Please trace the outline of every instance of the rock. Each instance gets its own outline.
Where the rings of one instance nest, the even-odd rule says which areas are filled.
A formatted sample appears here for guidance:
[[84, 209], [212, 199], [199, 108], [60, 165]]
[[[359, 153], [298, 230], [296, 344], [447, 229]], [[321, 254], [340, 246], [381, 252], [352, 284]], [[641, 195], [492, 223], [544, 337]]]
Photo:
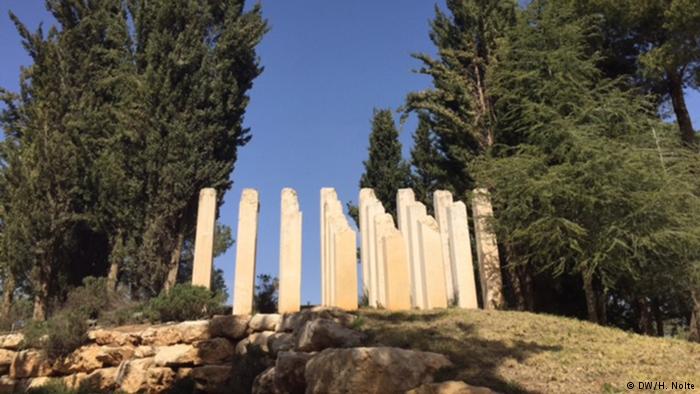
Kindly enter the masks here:
[[141, 341], [141, 337], [136, 332], [125, 332], [113, 330], [99, 329], [88, 331], [88, 337], [90, 340], [98, 345], [115, 346], [128, 346], [126, 345], [137, 346]]
[[69, 374], [81, 372], [90, 372], [97, 369], [116, 366], [129, 359], [134, 355], [134, 351], [132, 347], [116, 347], [89, 345], [77, 349], [72, 353], [54, 365], [54, 369], [63, 374]]
[[[27, 390], [33, 389], [37, 389], [45, 386], [55, 380], [54, 378], [46, 377], [38, 377], [36, 378], [32, 378], [28, 380], [24, 388]], [[1, 389], [0, 392], [2, 392]]]
[[281, 351], [285, 351], [292, 350], [296, 342], [293, 334], [284, 332], [277, 332], [270, 335], [267, 339], [267, 345], [271, 354], [274, 355], [278, 354]]
[[60, 378], [65, 386], [71, 390], [75, 390], [79, 389], [81, 384], [85, 381], [89, 374], [82, 372], [70, 375]]
[[224, 337], [233, 340], [238, 340], [243, 338], [247, 335], [248, 324], [251, 319], [251, 315], [216, 315], [210, 321], [209, 327], [210, 337]]
[[83, 389], [87, 387], [97, 390], [111, 390], [116, 388], [116, 381], [119, 368], [113, 367], [107, 368], [98, 369], [87, 375], [84, 379], [78, 378], [76, 379], [77, 383], [77, 387], [73, 384], [72, 388], [76, 388], [79, 387]]
[[278, 392], [282, 394], [303, 394], [306, 387], [306, 383], [304, 374], [306, 364], [312, 355], [307, 353], [288, 351], [283, 351], [278, 354], [275, 366], [275, 387]]
[[265, 352], [269, 352], [268, 339], [275, 333], [270, 331], [263, 331], [265, 332], [254, 333], [250, 335], [246, 338], [240, 341], [235, 347], [235, 353], [239, 355], [245, 355], [248, 350], [248, 346], [258, 346], [261, 350]]
[[207, 393], [216, 392], [222, 392], [226, 391], [232, 371], [232, 365], [207, 365], [192, 369], [191, 373], [197, 389]]
[[8, 373], [11, 365], [17, 353], [17, 352], [9, 350], [0, 349], [0, 375], [4, 375]]
[[172, 388], [176, 378], [176, 373], [172, 369], [165, 367], [152, 367], [147, 370], [147, 382], [148, 392], [161, 393], [169, 392], [171, 388]]
[[303, 351], [319, 351], [327, 348], [352, 347], [359, 346], [364, 338], [362, 333], [349, 329], [334, 321], [329, 319], [317, 319], [306, 323], [298, 335], [296, 349]]
[[18, 350], [22, 344], [24, 339], [24, 335], [20, 333], [11, 333], [13, 334], [8, 334], [0, 336], [0, 348], [10, 350]]
[[158, 348], [154, 360], [157, 366], [177, 366], [190, 365], [221, 364], [231, 360], [235, 350], [231, 342], [224, 338], [215, 338], [210, 340], [197, 342], [192, 345], [184, 344], [180, 344]]
[[174, 324], [168, 324], [156, 327], [152, 327], [145, 330], [141, 335], [143, 345], [167, 346], [181, 343], [190, 344], [199, 341], [210, 339], [209, 328], [209, 321], [203, 320], [201, 321], [190, 321]]
[[407, 391], [406, 394], [498, 394], [498, 393], [488, 388], [469, 385], [461, 381], [450, 381], [446, 382], [425, 384], [417, 388]]
[[148, 346], [143, 345], [136, 347], [134, 350], [134, 357], [137, 358], [145, 358], [152, 357], [155, 355], [156, 351], [156, 347], [152, 346]]
[[179, 380], [183, 380], [192, 377], [193, 369], [194, 368], [185, 367], [181, 367], [177, 369], [176, 374], [176, 378]]
[[453, 365], [445, 356], [435, 353], [415, 351], [388, 347], [372, 348], [327, 349], [311, 358], [307, 363], [305, 369], [305, 378], [307, 386], [306, 393], [343, 393], [358, 392], [370, 394], [375, 393], [401, 393], [426, 383], [431, 383], [435, 372], [442, 368]]
[[339, 308], [321, 307], [313, 307], [315, 308], [305, 309], [297, 313], [289, 314], [284, 315], [277, 331], [292, 332], [299, 332], [307, 322], [319, 319], [330, 319], [346, 327], [350, 327], [352, 323], [356, 318], [355, 316], [343, 311]]
[[35, 350], [25, 350], [17, 353], [11, 364], [9, 372], [9, 376], [14, 379], [19, 378], [25, 378], [47, 376], [51, 374], [52, 370], [51, 364], [45, 354], [45, 353]]
[[6, 376], [0, 376], [0, 394], [11, 394], [15, 392], [15, 389], [17, 385], [18, 385], [16, 380], [9, 377], [5, 375]]
[[128, 393], [135, 393], [147, 389], [148, 377], [147, 370], [154, 365], [154, 358], [150, 358], [140, 359], [126, 361], [119, 366], [119, 368], [116, 379], [116, 383], [120, 388], [122, 390]]
[[255, 314], [251, 319], [248, 325], [250, 331], [254, 332], [269, 331], [276, 331], [281, 323], [282, 316], [278, 314]]
[[252, 394], [279, 394], [275, 387], [275, 367], [270, 367], [256, 377], [253, 384], [252, 390]]

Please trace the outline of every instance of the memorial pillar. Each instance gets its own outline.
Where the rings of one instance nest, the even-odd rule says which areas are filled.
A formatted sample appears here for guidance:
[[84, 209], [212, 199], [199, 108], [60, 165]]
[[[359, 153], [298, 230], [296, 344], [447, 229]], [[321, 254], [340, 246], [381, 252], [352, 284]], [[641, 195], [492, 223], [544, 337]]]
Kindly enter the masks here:
[[450, 249], [451, 261], [454, 268], [453, 275], [456, 283], [457, 305], [461, 308], [474, 309], [478, 308], [474, 274], [472, 254], [467, 215], [466, 206], [463, 202], [459, 201], [447, 207], [448, 228], [450, 241]]
[[427, 308], [447, 308], [447, 303], [443, 268], [442, 249], [440, 231], [436, 220], [432, 217], [427, 215], [418, 220], [418, 231], [420, 246], [421, 265], [423, 266]]
[[475, 235], [479, 265], [480, 279], [484, 304], [484, 309], [496, 309], [501, 308], [504, 304], [504, 300], [502, 292], [502, 280], [497, 241], [490, 222], [493, 218], [493, 213], [488, 191], [485, 189], [474, 189], [472, 203], [475, 227]]
[[244, 189], [239, 206], [239, 211], [236, 244], [236, 261], [234, 291], [233, 302], [233, 315], [246, 315], [252, 313], [253, 306], [254, 286], [256, 266], [257, 232], [258, 225], [259, 203], [258, 191], [252, 189]]
[[435, 218], [438, 223], [440, 233], [443, 259], [443, 269], [445, 277], [445, 286], [448, 302], [452, 302], [455, 296], [455, 281], [453, 275], [454, 262], [452, 262], [450, 253], [447, 209], [453, 202], [452, 194], [448, 191], [442, 190], [438, 190], [433, 193], [433, 203]]
[[211, 276], [213, 264], [213, 251], [215, 227], [217, 202], [216, 201], [216, 190], [212, 188], [205, 188], [200, 191], [197, 215], [197, 221], [195, 241], [192, 277], [192, 285], [211, 288]]
[[280, 241], [279, 293], [278, 300], [278, 313], [284, 313], [298, 312], [300, 310], [302, 254], [302, 214], [300, 210], [296, 191], [290, 188], [282, 189], [281, 200]]

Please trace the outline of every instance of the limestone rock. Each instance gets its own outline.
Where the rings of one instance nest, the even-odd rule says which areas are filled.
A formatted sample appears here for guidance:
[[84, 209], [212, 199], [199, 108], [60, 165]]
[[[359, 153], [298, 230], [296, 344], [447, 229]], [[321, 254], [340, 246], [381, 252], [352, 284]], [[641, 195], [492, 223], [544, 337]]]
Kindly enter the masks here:
[[270, 337], [275, 333], [271, 331], [265, 331], [263, 332], [253, 333], [246, 338], [240, 341], [235, 347], [235, 353], [239, 355], [245, 355], [248, 350], [248, 346], [258, 346], [262, 351], [266, 352], [270, 352], [268, 341]]
[[275, 387], [275, 367], [270, 367], [255, 378], [252, 389], [252, 394], [279, 394]]
[[8, 373], [11, 364], [17, 353], [10, 350], [0, 349], [0, 376]]
[[152, 367], [147, 370], [147, 384], [149, 392], [162, 393], [168, 392], [172, 387], [175, 381], [176, 373], [172, 369], [165, 367]]
[[193, 346], [186, 344], [175, 344], [177, 345], [166, 346], [158, 348], [154, 358], [155, 364], [159, 366], [172, 366], [194, 364], [196, 356]]
[[406, 394], [498, 394], [498, 393], [488, 388], [469, 385], [461, 381], [448, 381], [448, 382], [425, 384], [417, 388], [407, 391]]
[[0, 376], [0, 394], [10, 394], [14, 393], [17, 386], [18, 385], [16, 380], [5, 375], [4, 376]]
[[89, 374], [82, 372], [70, 375], [60, 378], [66, 387], [72, 390], [77, 390], [80, 386], [83, 381], [85, 381]]
[[232, 372], [232, 365], [208, 365], [194, 368], [191, 372], [197, 389], [208, 393], [217, 392], [225, 392]]
[[134, 350], [134, 357], [137, 358], [145, 358], [152, 357], [155, 355], [156, 351], [156, 347], [152, 346], [141, 345], [141, 346], [136, 347]]
[[180, 344], [158, 348], [154, 360], [157, 366], [171, 366], [192, 365], [215, 364], [221, 364], [232, 359], [234, 352], [234, 346], [226, 338], [215, 338], [210, 340], [198, 342], [192, 345], [184, 344]]
[[444, 367], [448, 367], [453, 364], [443, 355], [435, 353], [415, 351], [388, 347], [379, 347], [375, 348], [326, 349], [309, 360], [305, 368], [305, 378], [307, 385], [306, 393], [341, 393], [358, 392], [370, 394], [375, 393], [401, 393], [426, 383], [431, 383], [435, 372]]
[[295, 344], [295, 338], [292, 333], [276, 332], [269, 336], [267, 340], [267, 345], [271, 354], [276, 355], [281, 351], [285, 351], [292, 350]]
[[90, 340], [98, 345], [115, 346], [125, 346], [130, 345], [135, 346], [139, 344], [141, 339], [137, 332], [124, 332], [115, 330], [99, 329], [88, 331], [88, 337]]
[[278, 392], [286, 394], [303, 394], [306, 387], [306, 383], [304, 375], [306, 363], [313, 356], [309, 353], [295, 352], [291, 351], [289, 352], [280, 352], [277, 357], [274, 376], [275, 387]]
[[335, 348], [352, 347], [359, 346], [364, 338], [362, 333], [349, 329], [332, 320], [326, 319], [317, 319], [306, 323], [298, 335], [297, 344], [297, 349], [303, 351], [317, 351], [332, 347]]
[[285, 314], [282, 319], [281, 323], [278, 328], [278, 331], [291, 332], [297, 332], [301, 330], [307, 322], [319, 319], [328, 319], [333, 320], [346, 327], [350, 327], [356, 317], [355, 316], [340, 309], [331, 307], [319, 306], [302, 310], [301, 312], [292, 314]]
[[10, 350], [18, 350], [20, 347], [24, 339], [24, 335], [21, 333], [13, 333], [9, 334], [0, 336], [0, 348]]
[[17, 353], [11, 364], [9, 372], [9, 376], [14, 379], [19, 378], [24, 378], [44, 376], [50, 375], [52, 368], [45, 353], [35, 350], [25, 350]]
[[[28, 380], [24, 388], [28, 391], [28, 390], [33, 389], [37, 389], [45, 386], [55, 380], [55, 378], [47, 377], [39, 377], [35, 378], [32, 378]], [[0, 388], [0, 393], [4, 392]]]
[[[83, 379], [77, 378], [77, 386], [82, 388], [85, 387], [89, 387], [98, 390], [110, 390], [116, 388], [116, 381], [118, 372], [118, 368], [114, 367], [106, 368], [98, 369], [89, 374]], [[77, 388], [75, 384], [71, 388]]]
[[54, 369], [63, 374], [70, 374], [80, 372], [89, 372], [101, 368], [117, 366], [124, 361], [129, 359], [133, 356], [134, 352], [132, 347], [112, 347], [104, 346], [90, 345], [79, 348], [65, 358], [54, 365]]
[[205, 340], [210, 338], [209, 329], [209, 321], [205, 320], [201, 321], [190, 321], [174, 324], [170, 324], [146, 329], [142, 334], [142, 345], [168, 346], [180, 343], [190, 344], [199, 341]]
[[117, 374], [116, 382], [120, 389], [128, 393], [134, 393], [145, 390], [147, 388], [148, 378], [147, 370], [154, 365], [154, 358], [150, 358], [131, 360], [123, 363], [119, 366], [119, 370]]
[[216, 315], [210, 320], [209, 329], [211, 337], [224, 337], [233, 340], [237, 340], [246, 337], [248, 325], [251, 319], [251, 315]]
[[253, 332], [272, 331], [276, 331], [282, 319], [280, 314], [255, 314], [251, 319], [249, 323], [249, 329]]

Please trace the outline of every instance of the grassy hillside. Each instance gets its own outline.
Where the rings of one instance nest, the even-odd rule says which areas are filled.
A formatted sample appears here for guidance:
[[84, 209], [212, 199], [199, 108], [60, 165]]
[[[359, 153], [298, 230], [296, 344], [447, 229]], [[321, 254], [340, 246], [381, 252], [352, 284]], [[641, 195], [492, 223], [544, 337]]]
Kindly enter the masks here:
[[358, 327], [369, 334], [371, 343], [436, 352], [447, 355], [457, 366], [453, 371], [445, 371], [441, 379], [454, 379], [508, 393], [602, 393], [628, 392], [626, 385], [634, 381], [635, 389], [639, 381], [663, 381], [669, 391], [671, 382], [687, 382], [695, 384], [695, 392], [700, 392], [700, 345], [679, 340], [647, 337], [572, 319], [521, 312], [448, 309], [437, 311], [416, 311], [400, 313], [372, 310], [361, 310]]

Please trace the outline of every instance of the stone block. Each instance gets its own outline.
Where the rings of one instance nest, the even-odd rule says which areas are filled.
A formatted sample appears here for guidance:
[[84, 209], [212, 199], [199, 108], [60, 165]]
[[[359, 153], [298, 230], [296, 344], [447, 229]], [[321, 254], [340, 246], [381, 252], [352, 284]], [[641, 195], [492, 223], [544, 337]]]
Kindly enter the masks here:
[[419, 202], [408, 205], [407, 214], [409, 230], [409, 239], [407, 240], [409, 245], [409, 257], [411, 280], [412, 307], [420, 309], [426, 309], [427, 307], [425, 276], [422, 257], [421, 259], [421, 245], [419, 235], [419, 220], [427, 216], [427, 211], [425, 206]]
[[212, 188], [205, 188], [200, 191], [199, 200], [194, 250], [194, 255], [192, 277], [192, 284], [196, 286], [203, 286], [207, 288], [211, 288], [211, 274], [213, 266], [213, 250], [217, 203], [216, 198], [216, 190]]
[[385, 265], [385, 275], [386, 302], [384, 306], [387, 310], [407, 310], [411, 309], [410, 285], [410, 269], [406, 250], [407, 250], [403, 236], [399, 230], [392, 228], [390, 232], [382, 237], [382, 241], [383, 261]]
[[473, 262], [466, 207], [463, 202], [457, 201], [447, 208], [448, 225], [448, 229], [450, 241], [450, 249], [451, 261], [453, 265], [453, 276], [456, 283], [457, 305], [461, 308], [475, 309], [478, 308]]
[[445, 278], [445, 286], [448, 302], [450, 302], [454, 299], [456, 288], [453, 272], [454, 264], [451, 260], [450, 248], [449, 244], [450, 240], [449, 236], [447, 208], [453, 204], [453, 195], [448, 191], [442, 190], [438, 190], [433, 193], [433, 203], [435, 218], [438, 223], [440, 232], [443, 261], [443, 270]]
[[479, 268], [480, 279], [482, 290], [482, 295], [484, 302], [484, 309], [496, 309], [501, 308], [504, 304], [504, 299], [502, 291], [502, 280], [498, 247], [495, 233], [490, 225], [493, 218], [493, 212], [488, 191], [485, 189], [475, 189], [473, 192], [472, 205], [475, 227], [475, 235]]
[[300, 310], [301, 286], [302, 251], [302, 214], [299, 208], [299, 204], [297, 194], [293, 189], [287, 188], [282, 190], [281, 207], [280, 246], [279, 288], [278, 305], [278, 313], [298, 312]]
[[426, 295], [427, 308], [447, 308], [447, 303], [443, 267], [442, 248], [439, 228], [435, 219], [430, 216], [426, 216], [418, 220], [418, 231], [420, 246], [420, 254], [421, 264], [424, 270], [424, 279]]
[[244, 189], [239, 206], [238, 228], [236, 242], [236, 268], [233, 301], [233, 315], [251, 315], [253, 306], [254, 286], [256, 266], [257, 238], [259, 207], [259, 201], [258, 192], [253, 189]]

